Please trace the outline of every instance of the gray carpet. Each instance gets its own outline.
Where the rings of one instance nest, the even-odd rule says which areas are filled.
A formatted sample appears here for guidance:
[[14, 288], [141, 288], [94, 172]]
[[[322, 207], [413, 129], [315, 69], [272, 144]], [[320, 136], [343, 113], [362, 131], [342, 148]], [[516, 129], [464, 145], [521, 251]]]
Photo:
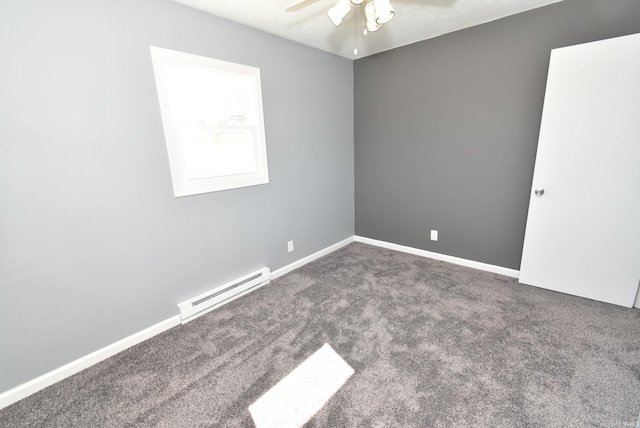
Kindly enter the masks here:
[[635, 426], [640, 410], [640, 310], [619, 307], [517, 284], [516, 279], [355, 243], [275, 280], [269, 285], [185, 325], [166, 332], [0, 411], [0, 427], [108, 427], [151, 426], [164, 427], [253, 426], [248, 406], [327, 342], [356, 372], [307, 425], [311, 427], [614, 427]]

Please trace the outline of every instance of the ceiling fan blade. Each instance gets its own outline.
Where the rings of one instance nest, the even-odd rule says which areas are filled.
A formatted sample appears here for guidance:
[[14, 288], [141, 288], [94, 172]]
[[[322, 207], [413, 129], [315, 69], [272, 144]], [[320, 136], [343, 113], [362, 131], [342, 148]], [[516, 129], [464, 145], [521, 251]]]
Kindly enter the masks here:
[[286, 7], [285, 8], [284, 10], [288, 12], [291, 11], [295, 11], [300, 9], [304, 7], [309, 3], [311, 3], [316, 1], [318, 0], [299, 0], [295, 2]]

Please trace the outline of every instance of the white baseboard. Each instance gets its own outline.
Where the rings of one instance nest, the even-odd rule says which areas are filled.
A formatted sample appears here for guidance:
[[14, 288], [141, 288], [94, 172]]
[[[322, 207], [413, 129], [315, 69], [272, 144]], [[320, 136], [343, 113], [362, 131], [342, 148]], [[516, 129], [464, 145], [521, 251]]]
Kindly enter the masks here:
[[[0, 394], [0, 409], [6, 407], [55, 383], [73, 375], [114, 355], [180, 324], [180, 317], [177, 315], [87, 355], [45, 374]], [[353, 236], [294, 262], [271, 273], [271, 281], [328, 254], [333, 252], [355, 241], [394, 250], [470, 267], [517, 278], [520, 273], [515, 270], [440, 254], [405, 246], [358, 236]]]
[[0, 394], [0, 409], [6, 407], [55, 383], [73, 375], [114, 355], [180, 324], [180, 316], [174, 316], [105, 347], [98, 350], [27, 382]]
[[484, 263], [451, 256], [415, 248], [373, 239], [359, 236], [354, 237], [355, 242], [359, 242], [380, 247], [438, 260], [476, 269], [499, 274], [515, 278], [519, 278], [519, 271], [512, 269]]
[[353, 242], [354, 242], [354, 237], [352, 236], [350, 237], [319, 251], [301, 259], [275, 271], [271, 272], [271, 281], [290, 272], [300, 267], [317, 259], [333, 252]]

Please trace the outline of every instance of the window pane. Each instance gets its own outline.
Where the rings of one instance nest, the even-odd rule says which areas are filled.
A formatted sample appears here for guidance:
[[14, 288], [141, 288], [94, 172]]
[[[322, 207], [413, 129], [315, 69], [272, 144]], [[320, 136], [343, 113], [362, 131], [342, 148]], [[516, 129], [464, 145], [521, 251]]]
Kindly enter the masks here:
[[254, 151], [253, 134], [251, 130], [235, 130], [231, 131], [202, 128], [185, 127], [180, 130], [186, 178], [190, 180], [239, 174], [252, 173], [257, 171], [256, 159]]
[[172, 119], [177, 126], [192, 125], [198, 124], [211, 126], [222, 125], [256, 125], [255, 80], [252, 76], [247, 76], [235, 73], [227, 73], [223, 71], [209, 70], [191, 66], [173, 63], [166, 63], [165, 68], [166, 87]]
[[160, 103], [175, 197], [177, 197], [269, 183], [260, 76], [260, 72], [257, 68], [151, 46], [151, 51]]

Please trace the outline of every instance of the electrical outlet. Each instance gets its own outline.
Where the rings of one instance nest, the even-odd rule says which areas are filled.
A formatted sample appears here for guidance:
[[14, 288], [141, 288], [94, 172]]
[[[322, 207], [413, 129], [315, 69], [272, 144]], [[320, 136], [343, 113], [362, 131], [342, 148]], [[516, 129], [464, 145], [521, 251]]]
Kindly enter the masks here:
[[430, 239], [433, 241], [438, 241], [438, 231], [436, 230], [431, 230], [430, 233]]
[[293, 241], [288, 241], [287, 245], [288, 251], [289, 252], [293, 252], [294, 250], [294, 245]]

